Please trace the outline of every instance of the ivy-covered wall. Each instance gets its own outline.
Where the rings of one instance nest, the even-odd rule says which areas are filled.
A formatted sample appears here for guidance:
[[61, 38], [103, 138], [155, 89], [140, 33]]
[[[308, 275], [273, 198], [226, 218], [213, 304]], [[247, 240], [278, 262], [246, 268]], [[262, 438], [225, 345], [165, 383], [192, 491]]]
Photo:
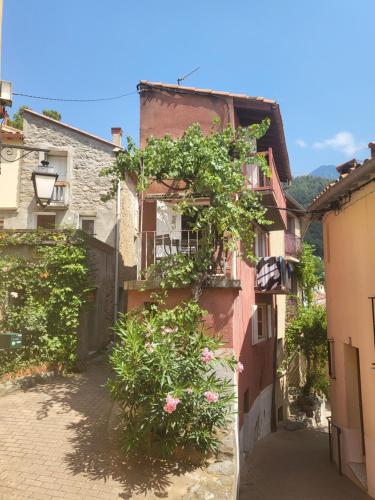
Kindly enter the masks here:
[[110, 334], [109, 329], [113, 321], [113, 285], [114, 261], [112, 248], [78, 231], [0, 231], [0, 332], [14, 332], [21, 333], [23, 337], [23, 345], [20, 349], [0, 351], [0, 375], [43, 363], [61, 364], [68, 369], [72, 369], [82, 364], [90, 351], [99, 349], [108, 342]]

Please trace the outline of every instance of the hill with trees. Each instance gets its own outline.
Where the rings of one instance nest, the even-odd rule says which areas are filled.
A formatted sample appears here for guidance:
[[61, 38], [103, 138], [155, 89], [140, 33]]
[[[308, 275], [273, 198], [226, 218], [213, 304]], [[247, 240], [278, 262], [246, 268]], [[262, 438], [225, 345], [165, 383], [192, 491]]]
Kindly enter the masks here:
[[[332, 181], [332, 179], [310, 175], [306, 175], [304, 176], [299, 176], [294, 178], [288, 191], [299, 203], [305, 207], [309, 205], [313, 198], [319, 194], [328, 183]], [[310, 225], [305, 235], [304, 240], [315, 247], [315, 254], [323, 258], [323, 247], [322, 226], [321, 222], [315, 221], [310, 224]]]

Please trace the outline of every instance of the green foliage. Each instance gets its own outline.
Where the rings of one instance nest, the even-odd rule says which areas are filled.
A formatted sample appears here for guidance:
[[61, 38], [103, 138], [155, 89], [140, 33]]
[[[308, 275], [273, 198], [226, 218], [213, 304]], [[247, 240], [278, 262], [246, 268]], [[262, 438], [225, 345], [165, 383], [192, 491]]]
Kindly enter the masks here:
[[327, 394], [328, 382], [326, 371], [327, 355], [327, 328], [326, 311], [324, 307], [313, 303], [314, 293], [318, 286], [322, 284], [322, 275], [323, 271], [321, 259], [314, 255], [314, 248], [304, 242], [299, 264], [297, 266], [297, 274], [299, 283], [302, 289], [302, 302], [298, 305], [296, 313], [287, 326], [286, 331], [286, 343], [287, 351], [290, 357], [297, 351], [302, 352], [305, 357], [307, 364], [306, 382], [303, 389], [305, 394], [308, 395], [315, 391]]
[[298, 281], [302, 290], [302, 299], [307, 305], [311, 305], [313, 301], [314, 292], [317, 288], [317, 287], [323, 283], [322, 278], [324, 275], [323, 265], [321, 259], [314, 254], [314, 247], [305, 242], [303, 245], [299, 261], [296, 267]]
[[[255, 152], [254, 139], [263, 136], [270, 124], [268, 119], [261, 123], [245, 128], [234, 129], [229, 126], [222, 130], [215, 130], [215, 125], [209, 135], [204, 135], [199, 124], [194, 124], [186, 130], [182, 137], [177, 139], [167, 136], [159, 139], [150, 137], [145, 148], [139, 149], [129, 137], [126, 150], [118, 155], [116, 163], [103, 171], [101, 175], [108, 175], [112, 180], [112, 190], [108, 193], [109, 197], [114, 195], [119, 180], [124, 179], [126, 174], [137, 174], [138, 190], [143, 191], [154, 181], [171, 184], [171, 190], [178, 194], [177, 206], [181, 214], [193, 216], [195, 221], [191, 229], [200, 232], [206, 241], [205, 254], [201, 251], [199, 259], [214, 270], [214, 261], [219, 266], [225, 253], [230, 249], [234, 249], [240, 241], [243, 252], [248, 258], [253, 259], [253, 222], [263, 225], [270, 223], [265, 217], [266, 209], [262, 206], [260, 195], [247, 187], [243, 170], [246, 163], [258, 164], [266, 174], [270, 175], [269, 167], [264, 156]], [[198, 198], [205, 199], [209, 202], [204, 208], [195, 206], [193, 201]], [[185, 259], [184, 276], [188, 276], [191, 264]], [[195, 280], [204, 282], [205, 278], [202, 274]]]
[[[87, 299], [89, 289], [88, 272], [88, 259], [83, 240], [77, 234], [67, 231], [58, 233], [42, 231], [28, 233], [0, 233], [0, 247], [2, 251], [0, 255], [0, 303], [4, 304], [0, 322], [0, 331], [12, 331], [22, 333], [24, 346], [20, 349], [0, 354], [0, 375], [40, 362], [62, 363], [69, 369], [73, 368], [76, 361], [77, 331], [79, 324], [79, 314]], [[28, 256], [15, 255], [10, 249], [18, 245], [30, 245], [30, 251]]]
[[326, 393], [328, 384], [326, 372], [327, 352], [327, 331], [326, 312], [324, 307], [320, 305], [311, 304], [307, 306], [301, 305], [298, 307], [296, 317], [288, 324], [286, 332], [287, 348], [288, 352], [293, 352], [297, 350], [303, 353], [306, 359], [307, 365], [306, 382], [303, 389], [305, 394], [310, 394], [315, 391]]
[[[24, 105], [23, 105], [14, 113], [12, 118], [8, 118], [7, 123], [8, 125], [17, 129], [22, 130], [23, 128], [23, 111], [24, 109], [28, 109], [28, 106]], [[58, 111], [46, 109], [42, 111], [42, 114], [46, 116], [54, 119], [58, 121], [61, 121], [61, 115]]]
[[25, 105], [23, 105], [14, 113], [12, 118], [8, 118], [7, 123], [8, 125], [17, 129], [22, 130], [23, 128], [23, 113], [22, 115], [23, 110], [29, 108]]
[[[331, 180], [326, 178], [307, 175], [305, 176], [301, 176], [294, 178], [288, 191], [299, 203], [306, 207], [310, 204], [314, 197], [318, 195]], [[315, 248], [315, 252], [319, 257], [323, 258], [323, 247], [322, 224], [318, 221], [313, 221], [310, 225], [304, 237], [304, 240]]]
[[[218, 446], [217, 431], [225, 426], [230, 413], [230, 405], [233, 400], [233, 389], [230, 381], [216, 375], [214, 369], [219, 364], [227, 368], [229, 373], [236, 365], [236, 360], [222, 355], [206, 363], [201, 359], [205, 348], [213, 352], [223, 345], [219, 339], [208, 335], [203, 322], [204, 311], [193, 301], [179, 305], [172, 309], [159, 310], [156, 306], [152, 306], [150, 311], [134, 312], [121, 318], [116, 325], [115, 330], [118, 341], [109, 360], [116, 375], [108, 384], [113, 397], [119, 402], [122, 410], [125, 449], [141, 450], [145, 448], [147, 452], [161, 450], [166, 454], [170, 454], [178, 447], [192, 447], [206, 452], [216, 451]], [[180, 401], [170, 413], [165, 410], [166, 400], [168, 395]], [[204, 395], [208, 390], [219, 396], [217, 402], [209, 402]]]
[[288, 187], [288, 192], [302, 205], [306, 207], [310, 204], [314, 197], [318, 195], [331, 180], [327, 178], [319, 177], [308, 175], [300, 176], [294, 178], [289, 188]]
[[54, 110], [46, 109], [42, 111], [42, 114], [48, 117], [58, 121], [61, 121], [61, 115], [58, 111]]

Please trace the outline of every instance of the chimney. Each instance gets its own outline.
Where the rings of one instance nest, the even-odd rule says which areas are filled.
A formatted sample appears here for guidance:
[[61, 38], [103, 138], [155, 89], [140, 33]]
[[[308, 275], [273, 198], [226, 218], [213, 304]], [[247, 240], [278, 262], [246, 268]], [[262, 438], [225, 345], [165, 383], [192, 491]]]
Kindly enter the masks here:
[[369, 149], [370, 147], [371, 153], [371, 158], [375, 158], [375, 142], [370, 142], [368, 145]]
[[111, 128], [112, 138], [112, 142], [118, 147], [122, 147], [122, 128], [120, 127], [113, 127]]

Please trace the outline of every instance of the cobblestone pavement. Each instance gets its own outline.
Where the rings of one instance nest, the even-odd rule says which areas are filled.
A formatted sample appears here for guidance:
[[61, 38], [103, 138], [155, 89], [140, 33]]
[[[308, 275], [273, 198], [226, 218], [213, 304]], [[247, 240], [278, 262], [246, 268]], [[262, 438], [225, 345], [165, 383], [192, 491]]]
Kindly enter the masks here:
[[23, 392], [19, 391], [0, 398], [0, 499], [89, 499], [144, 498], [151, 499], [163, 497], [174, 499], [182, 498], [187, 486], [185, 476], [178, 477], [183, 472], [174, 465], [146, 463], [140, 464], [125, 460], [119, 452], [111, 427], [112, 403], [104, 386], [109, 374], [103, 363], [90, 365], [89, 370], [83, 374], [65, 378], [61, 377]]
[[329, 462], [328, 437], [326, 432], [314, 430], [299, 429], [293, 432], [282, 430], [268, 436], [257, 444], [254, 451], [247, 460], [242, 477], [239, 500], [365, 500], [370, 498], [347, 478], [339, 475], [336, 467]]

